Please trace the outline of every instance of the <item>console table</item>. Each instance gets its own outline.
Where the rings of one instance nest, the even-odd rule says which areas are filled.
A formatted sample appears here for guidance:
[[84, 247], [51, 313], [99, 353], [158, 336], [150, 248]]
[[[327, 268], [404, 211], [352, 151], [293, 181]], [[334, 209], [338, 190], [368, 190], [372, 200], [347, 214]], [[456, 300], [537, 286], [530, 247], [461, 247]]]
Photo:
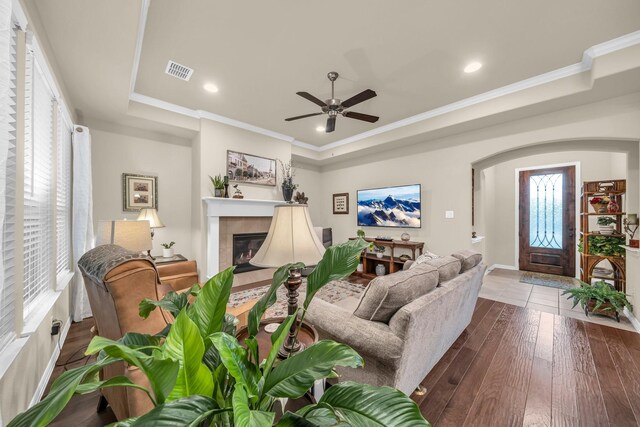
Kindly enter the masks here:
[[[378, 246], [382, 246], [390, 249], [390, 255], [385, 254], [382, 258], [378, 258], [376, 254], [368, 251], [365, 249], [362, 254], [363, 272], [358, 274], [365, 278], [372, 279], [376, 277], [375, 268], [377, 264], [384, 264], [387, 273], [393, 273], [402, 270], [405, 261], [401, 260], [397, 257], [395, 252], [397, 248], [403, 249], [407, 249], [411, 251], [411, 259], [414, 260], [423, 253], [424, 242], [411, 241], [393, 240], [389, 241], [385, 240], [378, 240], [374, 238], [364, 238], [364, 240]], [[349, 239], [354, 241], [358, 237], [353, 237]]]

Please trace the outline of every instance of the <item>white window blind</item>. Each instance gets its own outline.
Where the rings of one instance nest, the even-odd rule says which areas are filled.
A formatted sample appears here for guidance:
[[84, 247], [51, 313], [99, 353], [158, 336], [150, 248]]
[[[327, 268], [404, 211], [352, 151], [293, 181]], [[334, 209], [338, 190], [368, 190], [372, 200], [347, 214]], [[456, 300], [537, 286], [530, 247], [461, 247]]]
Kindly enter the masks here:
[[30, 53], [27, 58], [26, 77], [25, 118], [24, 203], [24, 312], [26, 317], [33, 308], [35, 299], [52, 287], [52, 276], [55, 266], [52, 244], [53, 230], [53, 198], [52, 163], [54, 159], [53, 146], [53, 118], [54, 98], [35, 58]]
[[71, 270], [71, 176], [72, 164], [71, 147], [72, 129], [65, 123], [62, 113], [58, 108], [58, 116], [57, 126], [58, 132], [57, 157], [56, 222], [57, 244], [57, 272], [58, 274]]
[[8, 119], [6, 133], [8, 138], [6, 167], [4, 172], [5, 198], [5, 213], [2, 233], [3, 282], [0, 286], [0, 351], [15, 337], [15, 306], [16, 302], [15, 293], [16, 286], [15, 279], [15, 264], [16, 250], [15, 241], [16, 219], [15, 215], [16, 201], [16, 97], [16, 82], [17, 64], [16, 45], [17, 31], [13, 26], [10, 38], [10, 73], [9, 90], [5, 99], [0, 100], [9, 107], [5, 113]]

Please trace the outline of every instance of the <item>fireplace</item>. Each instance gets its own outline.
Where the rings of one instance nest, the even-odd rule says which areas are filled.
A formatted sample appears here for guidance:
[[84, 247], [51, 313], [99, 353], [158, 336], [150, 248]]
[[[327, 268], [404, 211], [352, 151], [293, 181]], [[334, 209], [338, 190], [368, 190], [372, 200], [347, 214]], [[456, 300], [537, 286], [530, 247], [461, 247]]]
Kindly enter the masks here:
[[256, 267], [249, 263], [251, 259], [259, 249], [263, 243], [267, 235], [266, 231], [265, 233], [253, 233], [233, 234], [233, 238], [232, 265], [236, 266], [234, 273], [236, 274], [261, 269], [261, 267]]

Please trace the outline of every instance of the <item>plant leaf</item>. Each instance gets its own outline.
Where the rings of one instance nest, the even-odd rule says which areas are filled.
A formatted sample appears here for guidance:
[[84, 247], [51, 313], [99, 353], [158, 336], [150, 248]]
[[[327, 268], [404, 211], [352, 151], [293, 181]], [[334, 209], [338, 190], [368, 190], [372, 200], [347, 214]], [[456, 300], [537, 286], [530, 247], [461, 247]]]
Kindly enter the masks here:
[[251, 398], [257, 395], [257, 383], [258, 367], [249, 361], [247, 350], [239, 344], [236, 338], [222, 332], [218, 332], [209, 337], [213, 344], [216, 348], [224, 365], [232, 377], [236, 380], [237, 384], [245, 386]]
[[403, 427], [407, 426], [416, 427], [426, 427], [431, 426], [422, 416], [416, 404], [407, 396], [398, 390], [388, 387], [378, 387], [350, 382], [344, 382], [333, 386], [328, 389], [317, 404], [329, 404], [345, 422], [354, 427]]
[[227, 306], [233, 281], [233, 272], [236, 267], [232, 266], [222, 271], [215, 275], [205, 283], [199, 292], [198, 296], [192, 307], [196, 316], [199, 329], [202, 337], [206, 337], [214, 333], [222, 330]]
[[128, 347], [120, 343], [98, 336], [93, 338], [88, 347], [85, 354], [94, 354], [101, 351], [114, 358], [122, 359], [129, 364], [137, 367], [141, 369], [147, 377], [153, 390], [157, 403], [162, 404], [175, 384], [179, 367], [179, 363], [171, 359], [164, 359], [155, 355], [149, 356], [141, 351]]
[[194, 395], [210, 396], [213, 391], [213, 382], [211, 373], [207, 367], [202, 361], [205, 351], [205, 346], [197, 326], [183, 310], [175, 320], [163, 347], [163, 355], [179, 362], [180, 366], [175, 385], [169, 396], [171, 400]]
[[355, 271], [359, 262], [361, 252], [370, 244], [360, 238], [332, 246], [326, 250], [322, 259], [307, 279], [307, 286], [306, 297], [304, 303], [304, 309], [307, 310], [308, 306], [315, 295], [321, 288], [331, 281], [340, 279], [349, 275]]
[[297, 316], [296, 314], [287, 317], [280, 325], [276, 331], [272, 334], [271, 339], [272, 345], [267, 358], [263, 367], [263, 377], [266, 379], [269, 375], [276, 359], [280, 348], [282, 347], [288, 335], [290, 329]]
[[99, 389], [107, 388], [112, 387], [129, 387], [139, 389], [147, 393], [152, 401], [154, 401], [148, 389], [140, 385], [133, 383], [128, 377], [124, 376], [116, 376], [106, 380], [79, 384], [75, 390], [75, 394], [86, 394], [91, 393]]
[[[275, 427], [317, 427], [318, 425], [307, 420], [303, 417], [294, 413], [286, 412], [280, 420]], [[335, 424], [325, 424], [329, 426], [332, 425], [336, 425]], [[338, 422], [337, 421], [334, 417], [334, 422]]]
[[93, 364], [83, 366], [64, 372], [60, 377], [55, 380], [48, 395], [35, 405], [24, 412], [16, 416], [6, 427], [42, 427], [48, 425], [65, 407], [81, 383], [84, 379], [99, 371], [101, 368], [117, 361], [111, 358], [105, 358]]
[[165, 403], [156, 407], [146, 414], [139, 417], [130, 425], [134, 427], [164, 427], [187, 426], [196, 426], [206, 418], [230, 409], [220, 409], [216, 403], [212, 398], [198, 395], [191, 396]]
[[331, 374], [335, 366], [346, 366], [355, 368], [363, 365], [363, 359], [351, 348], [343, 344], [328, 340], [322, 340], [283, 361], [274, 368], [265, 380], [263, 394], [278, 398], [298, 398], [311, 388], [315, 381], [326, 377]]
[[273, 276], [272, 282], [270, 287], [266, 294], [261, 297], [255, 305], [251, 309], [248, 315], [248, 333], [249, 337], [254, 337], [258, 334], [260, 320], [268, 308], [276, 302], [277, 296], [277, 289], [288, 279], [290, 270], [304, 268], [304, 264], [300, 263], [293, 264], [287, 264], [282, 266], [277, 269]]
[[243, 385], [238, 384], [235, 388], [232, 400], [234, 419], [234, 425], [237, 427], [272, 427], [275, 416], [276, 413], [251, 410], [249, 406], [249, 400], [246, 389]]
[[178, 293], [174, 291], [171, 291], [164, 296], [161, 300], [157, 301], [145, 298], [139, 305], [139, 314], [142, 318], [146, 319], [157, 306], [170, 312], [176, 318], [180, 311], [188, 305], [187, 293]]

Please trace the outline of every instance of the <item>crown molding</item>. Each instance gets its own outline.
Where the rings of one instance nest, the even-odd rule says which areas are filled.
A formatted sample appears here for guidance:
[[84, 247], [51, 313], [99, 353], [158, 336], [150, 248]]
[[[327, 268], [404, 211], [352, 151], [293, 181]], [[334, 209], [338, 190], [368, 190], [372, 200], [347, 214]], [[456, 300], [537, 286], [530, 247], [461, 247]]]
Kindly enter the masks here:
[[130, 95], [135, 93], [135, 88], [139, 66], [146, 25], [148, 14], [149, 4], [149, 0], [142, 0], [141, 5], [141, 9], [136, 40], [136, 43], [134, 55], [134, 60], [133, 64], [131, 77], [130, 82], [130, 89], [129, 91]]
[[591, 70], [594, 59], [616, 51], [640, 44], [640, 31], [633, 32], [588, 48], [583, 53], [581, 62], [558, 69], [455, 102], [385, 125], [322, 146], [318, 146], [297, 140], [293, 137], [207, 111], [191, 109], [148, 96], [136, 93], [135, 88], [149, 4], [149, 0], [142, 0], [142, 10], [139, 27], [129, 99], [138, 102], [195, 118], [203, 118], [289, 142], [293, 145], [319, 153], [340, 147], [374, 136], [485, 102], [543, 85]]

